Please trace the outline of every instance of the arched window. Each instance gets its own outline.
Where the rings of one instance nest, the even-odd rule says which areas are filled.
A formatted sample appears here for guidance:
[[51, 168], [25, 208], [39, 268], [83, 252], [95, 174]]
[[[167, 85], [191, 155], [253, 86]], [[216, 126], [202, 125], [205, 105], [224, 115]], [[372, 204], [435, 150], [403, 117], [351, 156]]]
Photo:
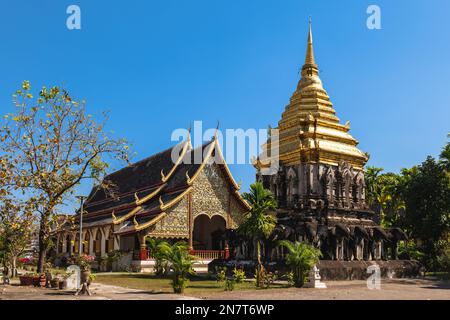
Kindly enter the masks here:
[[66, 252], [68, 253], [72, 251], [73, 253], [72, 242], [71, 244], [71, 239], [70, 235], [67, 235], [65, 241], [66, 239]]
[[98, 229], [96, 235], [96, 237], [94, 241], [94, 252], [96, 256], [100, 256], [101, 254], [101, 246], [102, 236], [101, 231], [102, 230]]
[[105, 249], [106, 253], [108, 253], [114, 250], [114, 237], [113, 232], [111, 227], [109, 230], [109, 232], [105, 239]]

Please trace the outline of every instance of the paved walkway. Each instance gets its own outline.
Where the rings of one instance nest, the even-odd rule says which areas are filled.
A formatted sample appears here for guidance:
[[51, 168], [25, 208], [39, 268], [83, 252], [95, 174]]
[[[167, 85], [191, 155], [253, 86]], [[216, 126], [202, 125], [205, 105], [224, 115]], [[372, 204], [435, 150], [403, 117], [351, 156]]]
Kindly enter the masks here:
[[407, 299], [414, 300], [450, 300], [450, 283], [434, 280], [412, 279], [398, 279], [394, 280], [382, 280], [381, 290], [368, 290], [365, 281], [326, 281], [328, 288], [324, 289], [291, 288], [281, 289], [251, 290], [214, 293], [207, 297], [194, 297], [171, 294], [157, 294], [145, 291], [96, 283], [91, 284], [92, 296], [74, 296], [74, 291], [63, 291], [55, 289], [28, 287], [22, 287], [15, 284], [8, 286], [0, 285], [0, 300], [173, 300], [210, 299], [261, 300], [269, 300], [273, 299], [284, 300], [403, 300]]
[[66, 291], [48, 288], [25, 287], [14, 284], [9, 286], [0, 285], [0, 300], [186, 300], [199, 299], [197, 298], [172, 294], [157, 294], [140, 290], [108, 285], [94, 283], [90, 286], [91, 296], [74, 296], [75, 291], [66, 290]]

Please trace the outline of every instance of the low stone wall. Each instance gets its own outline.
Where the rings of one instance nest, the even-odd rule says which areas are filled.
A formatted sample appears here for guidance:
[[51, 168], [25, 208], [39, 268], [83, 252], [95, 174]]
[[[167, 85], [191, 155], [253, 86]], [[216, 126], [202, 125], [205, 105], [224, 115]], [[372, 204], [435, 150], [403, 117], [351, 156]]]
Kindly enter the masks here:
[[[417, 277], [421, 275], [421, 265], [417, 261], [407, 260], [373, 261], [346, 261], [322, 260], [317, 264], [322, 280], [366, 280], [370, 274], [367, 273], [367, 268], [371, 265], [379, 265], [382, 278], [400, 278]], [[228, 260], [228, 261], [216, 259], [211, 262], [208, 266], [208, 271], [214, 273], [216, 267], [221, 267], [226, 266], [229, 274], [231, 274], [234, 267], [243, 268], [249, 278], [254, 274], [256, 265], [254, 261], [242, 260]], [[290, 270], [282, 261], [277, 262], [264, 263], [265, 268], [269, 271], [277, 273], [280, 278]]]
[[382, 278], [401, 278], [416, 277], [420, 276], [421, 266], [417, 261], [407, 260], [372, 261], [344, 261], [322, 260], [317, 265], [320, 271], [320, 274], [323, 280], [365, 280], [369, 275], [367, 272], [367, 268], [372, 265], [378, 265], [380, 268]]

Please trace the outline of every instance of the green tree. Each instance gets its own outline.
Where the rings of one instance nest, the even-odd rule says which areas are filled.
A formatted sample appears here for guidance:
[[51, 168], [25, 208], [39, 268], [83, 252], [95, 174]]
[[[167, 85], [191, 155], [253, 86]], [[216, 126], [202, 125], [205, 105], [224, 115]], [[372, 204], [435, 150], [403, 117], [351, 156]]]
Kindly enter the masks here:
[[261, 183], [257, 182], [250, 186], [250, 192], [243, 194], [243, 197], [252, 207], [246, 216], [244, 222], [238, 227], [238, 232], [253, 239], [256, 244], [257, 254], [257, 285], [259, 288], [262, 284], [260, 274], [264, 271], [261, 260], [261, 241], [264, 239], [269, 237], [276, 225], [276, 218], [269, 213], [277, 208], [277, 204], [274, 195], [269, 190], [265, 189]]
[[366, 184], [366, 197], [368, 205], [380, 216], [380, 224], [384, 227], [398, 226], [400, 222], [400, 212], [405, 209], [405, 205], [402, 194], [403, 186], [404, 181], [400, 175], [393, 173], [381, 173], [384, 169], [373, 167], [368, 167], [365, 174]]
[[188, 276], [194, 274], [193, 263], [195, 258], [189, 253], [189, 249], [187, 243], [183, 242], [178, 242], [172, 245], [167, 244], [160, 245], [161, 254], [165, 257], [170, 264], [170, 268], [173, 273], [172, 287], [173, 286], [174, 293], [183, 293], [185, 288], [188, 284], [189, 280]]
[[[450, 172], [450, 143], [447, 143], [441, 152], [440, 157], [440, 162], [444, 169], [448, 172]], [[450, 133], [449, 136], [450, 138]]]
[[288, 253], [285, 257], [286, 264], [290, 267], [293, 274], [294, 287], [302, 287], [308, 274], [311, 270], [318, 262], [322, 252], [318, 249], [310, 245], [303, 242], [295, 241], [297, 242], [292, 242], [285, 240], [279, 241], [279, 245], [284, 247], [288, 249]]
[[30, 245], [32, 233], [34, 225], [33, 212], [33, 204], [19, 203], [14, 202], [10, 199], [3, 199], [3, 201], [0, 205], [0, 240], [4, 266], [10, 267], [12, 277], [17, 276], [17, 260]]
[[50, 89], [43, 87], [35, 99], [32, 93], [29, 81], [24, 81], [21, 88], [13, 96], [15, 110], [5, 115], [0, 130], [0, 152], [3, 162], [7, 163], [8, 173], [12, 178], [8, 186], [16, 191], [21, 192], [23, 198], [34, 199], [39, 226], [39, 246], [38, 273], [43, 271], [47, 250], [51, 244], [50, 236], [52, 227], [57, 224], [57, 215], [58, 207], [71, 197], [80, 183], [86, 180], [90, 180], [101, 185], [105, 191], [112, 192], [114, 187], [101, 182], [108, 165], [106, 159], [117, 159], [128, 161], [128, 147], [124, 139], [115, 139], [109, 134], [104, 131], [107, 118], [106, 113], [98, 124], [91, 115], [87, 114], [84, 101], [79, 102], [73, 99], [65, 89], [55, 86]]
[[377, 202], [377, 198], [379, 194], [379, 191], [380, 187], [378, 181], [379, 183], [379, 177], [380, 173], [385, 169], [378, 167], [370, 166], [366, 169], [365, 173], [366, 193], [366, 198], [367, 204], [371, 207], [373, 207]]
[[171, 249], [170, 244], [165, 241], [160, 240], [152, 238], [147, 238], [146, 242], [149, 249], [152, 257], [155, 261], [155, 267], [154, 265], [155, 274], [159, 276], [167, 275], [170, 270], [169, 262], [167, 258], [167, 254]]
[[429, 268], [435, 268], [435, 262], [437, 257], [441, 254], [444, 246], [437, 244], [442, 240], [446, 241], [448, 246], [448, 231], [450, 227], [450, 190], [449, 179], [442, 165], [430, 156], [408, 177], [408, 182], [405, 188], [404, 194], [406, 206], [405, 225], [410, 231], [413, 238], [419, 241], [425, 256], [425, 265]]

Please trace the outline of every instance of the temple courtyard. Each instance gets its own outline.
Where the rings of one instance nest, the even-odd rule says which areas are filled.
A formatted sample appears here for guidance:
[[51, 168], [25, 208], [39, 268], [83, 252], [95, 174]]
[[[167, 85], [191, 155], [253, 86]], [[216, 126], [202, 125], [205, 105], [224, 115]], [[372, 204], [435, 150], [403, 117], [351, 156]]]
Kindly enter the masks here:
[[0, 300], [160, 300], [205, 299], [214, 300], [233, 299], [240, 300], [268, 300], [272, 299], [283, 300], [450, 300], [450, 281], [427, 279], [402, 279], [382, 280], [381, 290], [368, 290], [365, 281], [358, 280], [350, 281], [326, 281], [328, 289], [288, 288], [282, 283], [275, 283], [271, 289], [255, 289], [253, 282], [246, 282], [242, 284], [237, 284], [234, 291], [224, 291], [223, 285], [219, 284], [215, 281], [201, 278], [191, 281], [184, 295], [177, 295], [172, 293], [169, 279], [161, 279], [145, 274], [106, 273], [98, 275], [96, 280], [91, 286], [92, 296], [74, 296], [74, 291], [62, 291], [54, 289], [27, 287], [18, 286], [15, 282], [8, 286], [0, 285]]

